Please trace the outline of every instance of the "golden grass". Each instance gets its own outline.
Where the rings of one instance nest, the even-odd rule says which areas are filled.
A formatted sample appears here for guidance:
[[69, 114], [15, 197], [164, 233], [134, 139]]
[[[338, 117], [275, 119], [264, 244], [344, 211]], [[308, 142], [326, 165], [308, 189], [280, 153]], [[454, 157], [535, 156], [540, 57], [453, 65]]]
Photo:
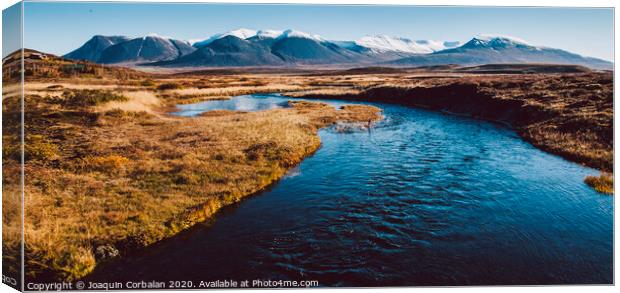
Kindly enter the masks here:
[[3, 165], [2, 212], [2, 239], [3, 243], [2, 247], [3, 257], [3, 275], [14, 277], [22, 273], [20, 264], [21, 256], [20, 252], [21, 236], [21, 192], [19, 188], [19, 168], [7, 168]]
[[[199, 83], [204, 88], [192, 87], [186, 87], [182, 86], [178, 83], [165, 83], [162, 85], [169, 85], [176, 84], [170, 89], [160, 90], [160, 96], [169, 97], [177, 104], [185, 104], [211, 100], [224, 100], [234, 96], [259, 93], [285, 92], [302, 90], [307, 87], [291, 84], [271, 84], [255, 86], [253, 83], [233, 86], [232, 84], [239, 84], [231, 81], [227, 83], [221, 83], [221, 81], [208, 83], [208, 87], [203, 83]], [[221, 87], [215, 86], [220, 85]]]
[[598, 192], [606, 194], [614, 194], [613, 183], [613, 175], [608, 173], [603, 172], [598, 176], [587, 176], [584, 181], [587, 184], [593, 188]]
[[214, 88], [189, 88], [166, 90], [165, 93], [183, 96], [199, 97], [210, 96], [232, 96], [256, 93], [284, 92], [301, 90], [305, 88], [299, 85], [279, 84], [268, 84], [270, 85], [254, 86], [230, 86]]
[[190, 95], [188, 96], [178, 96], [174, 99], [174, 103], [179, 104], [189, 104], [201, 102], [205, 101], [226, 100], [230, 99], [233, 97], [231, 96], [194, 96]]
[[60, 86], [60, 90], [64, 89], [79, 90], [83, 90], [87, 89], [92, 90], [137, 90], [143, 88], [140, 86], [136, 86], [124, 85], [120, 86], [116, 83], [110, 84], [97, 84], [87, 83], [85, 84], [69, 82], [61, 82], [57, 83], [53, 82], [25, 82], [24, 85], [24, 90], [28, 92], [39, 92], [51, 90], [54, 90], [53, 86]]
[[121, 96], [122, 95], [128, 98], [127, 101], [115, 101], [103, 104], [98, 106], [96, 110], [100, 112], [104, 112], [116, 109], [117, 110], [139, 112], [147, 112], [152, 114], [156, 112], [153, 110], [160, 106], [161, 106], [161, 100], [157, 98], [153, 92], [147, 91], [134, 91], [132, 92], [121, 92]]
[[345, 95], [352, 94], [350, 95], [360, 94], [362, 90], [347, 88], [318, 88], [320, 89], [315, 89], [300, 91], [291, 92], [287, 92], [286, 95], [292, 97], [303, 97], [315, 95]]
[[[220, 208], [258, 191], [280, 178], [285, 172], [320, 147], [317, 129], [340, 121], [349, 122], [381, 119], [378, 108], [366, 106], [349, 107], [339, 110], [324, 104], [298, 104], [291, 108], [249, 113], [225, 112], [193, 118], [173, 117], [160, 113], [162, 105], [177, 102], [172, 97], [159, 98], [150, 91], [112, 92], [97, 90], [65, 90], [62, 100], [52, 95], [28, 95], [26, 101], [28, 133], [26, 162], [25, 233], [27, 277], [36, 280], [49, 279], [72, 280], [83, 277], [92, 271], [97, 264], [106, 260], [95, 252], [102, 247], [120, 251], [122, 255], [173, 235], [197, 222], [206, 220]], [[4, 170], [18, 170], [18, 158], [5, 157]], [[16, 230], [16, 219], [3, 219], [7, 234]], [[8, 190], [15, 187], [16, 182], [8, 182]], [[7, 247], [17, 249], [14, 239]], [[76, 97], [86, 97], [86, 101], [74, 101]], [[5, 234], [7, 238], [15, 239], [16, 235]]]
[[2, 119], [3, 121], [2, 130], [2, 235], [3, 275], [15, 278], [21, 274], [21, 256], [20, 252], [22, 224], [21, 223], [22, 216], [21, 211], [20, 165], [13, 163], [21, 160], [20, 129], [20, 125], [12, 122], [19, 119], [20, 101], [20, 85], [14, 82], [4, 82], [3, 87], [2, 110], [3, 110]]
[[[420, 87], [431, 88], [447, 84], [470, 83], [500, 99], [524, 99], [531, 105], [547, 109], [549, 113], [563, 113], [557, 117], [573, 119], [568, 121], [550, 119], [524, 128], [522, 135], [539, 147], [577, 161], [585, 158], [606, 167], [614, 153], [601, 131], [608, 129], [612, 110], [606, 100], [611, 90], [605, 75], [580, 77], [549, 75], [499, 77], [415, 74], [314, 76], [267, 74], [247, 75], [141, 76], [137, 79], [75, 78], [32, 79], [26, 83], [27, 134], [26, 193], [26, 224], [25, 228], [27, 267], [32, 279], [54, 278], [68, 280], [85, 276], [98, 264], [106, 260], [96, 253], [98, 247], [118, 249], [122, 255], [167, 237], [208, 218], [219, 209], [267, 186], [320, 146], [317, 129], [342, 122], [365, 124], [380, 118], [379, 108], [363, 106], [347, 106], [340, 110], [320, 103], [291, 102], [291, 108], [245, 113], [229, 111], [212, 111], [195, 118], [168, 117], [162, 111], [176, 104], [255, 93], [281, 92], [294, 96], [316, 97], [362, 94], [378, 85], [393, 85], [396, 94]], [[19, 206], [18, 161], [17, 128], [3, 128], [4, 155], [3, 207], [9, 209], [3, 216], [3, 235], [7, 251], [16, 251], [19, 240], [19, 214], [8, 212]], [[127, 99], [70, 107], [62, 104], [64, 91], [74, 91], [93, 90], [114, 93]], [[15, 123], [18, 102], [11, 87], [3, 97], [3, 120]], [[586, 82], [600, 84], [601, 89], [582, 92]], [[599, 115], [591, 119], [582, 119], [574, 114], [579, 111]], [[157, 90], [158, 86], [167, 83], [179, 84], [175, 89]], [[586, 182], [609, 182], [597, 177]]]
[[3, 84], [2, 90], [2, 94], [3, 98], [15, 97], [21, 95], [21, 91], [22, 87], [21, 84], [15, 83], [11, 83], [9, 84]]

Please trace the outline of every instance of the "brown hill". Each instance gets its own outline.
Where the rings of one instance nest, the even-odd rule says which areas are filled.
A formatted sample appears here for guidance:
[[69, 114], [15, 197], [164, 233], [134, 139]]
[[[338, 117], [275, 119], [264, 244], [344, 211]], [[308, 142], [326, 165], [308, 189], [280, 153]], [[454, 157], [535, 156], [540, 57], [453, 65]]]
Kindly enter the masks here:
[[[127, 68], [112, 66], [106, 66], [84, 61], [76, 61], [70, 60], [51, 54], [45, 53], [30, 49], [23, 49], [24, 76], [26, 79], [33, 78], [41, 79], [50, 78], [68, 78], [77, 76], [82, 77], [127, 79], [128, 78], [138, 78], [147, 76], [148, 74]], [[2, 77], [4, 81], [14, 81], [19, 79], [21, 75], [22, 57], [22, 50], [17, 50], [2, 59], [3, 73]]]

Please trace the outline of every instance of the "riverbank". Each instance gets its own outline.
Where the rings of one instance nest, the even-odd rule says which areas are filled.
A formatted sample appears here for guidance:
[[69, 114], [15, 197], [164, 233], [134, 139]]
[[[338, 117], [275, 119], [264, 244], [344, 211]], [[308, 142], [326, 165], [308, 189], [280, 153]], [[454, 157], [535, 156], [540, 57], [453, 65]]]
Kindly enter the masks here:
[[[166, 114], [180, 104], [223, 99], [236, 95], [277, 92], [296, 97], [366, 100], [423, 107], [509, 123], [527, 140], [547, 151], [607, 171], [612, 165], [613, 90], [610, 73], [484, 75], [447, 72], [352, 73], [343, 75], [298, 73], [233, 74], [209, 75], [186, 73], [182, 75], [154, 75], [122, 68], [88, 65], [80, 67], [84, 72], [64, 72], [70, 61], [50, 58], [38, 61], [29, 72], [25, 85], [25, 220], [26, 277], [30, 280], [71, 280], [85, 276], [97, 265], [143, 248], [208, 218], [220, 208], [258, 191], [276, 180], [320, 146], [317, 130], [338, 121], [366, 123], [380, 118], [378, 107], [353, 106], [339, 110], [316, 103], [292, 103], [290, 108], [253, 112], [218, 111], [193, 118], [176, 117]], [[3, 87], [3, 217], [4, 261], [18, 269], [21, 222], [19, 213], [20, 129], [20, 88], [16, 85]]]
[[610, 173], [613, 168], [613, 82], [611, 73], [588, 73], [586, 74], [572, 74], [484, 76], [434, 79], [421, 80], [407, 84], [371, 87], [361, 90], [342, 91], [337, 93], [319, 91], [291, 93], [292, 97], [334, 99], [391, 103], [424, 108], [469, 116], [503, 123], [513, 127], [522, 138], [543, 150], [558, 155], [575, 162]]
[[[484, 283], [499, 284], [608, 283], [613, 280], [610, 253], [612, 249], [613, 197], [599, 194], [581, 181], [595, 171], [539, 150], [516, 135], [513, 130], [493, 123], [410, 107], [381, 103], [369, 103], [382, 109], [385, 118], [368, 131], [350, 131], [337, 126], [320, 131], [321, 149], [305, 159], [276, 184], [218, 213], [213, 219], [141, 251], [100, 267], [84, 280], [125, 282], [134, 279], [164, 280], [178, 279], [195, 281], [231, 278], [239, 280], [281, 278], [295, 280], [299, 278], [318, 280], [321, 286], [344, 286], [467, 285]], [[280, 107], [290, 99], [277, 94], [257, 94], [234, 98], [228, 102], [200, 103], [181, 111], [177, 115], [194, 114], [219, 108], [232, 109], [262, 108], [267, 104]], [[338, 107], [349, 102], [336, 100], [322, 100]], [[584, 241], [566, 241], [567, 237]], [[471, 251], [486, 251], [482, 255]]]
[[[221, 208], [259, 191], [281, 178], [287, 171], [320, 147], [317, 130], [338, 122], [364, 122], [381, 119], [380, 109], [368, 106], [350, 106], [339, 110], [322, 103], [293, 103], [287, 108], [256, 112], [226, 112], [189, 118], [171, 116], [164, 113], [170, 105], [182, 100], [159, 96], [154, 91], [90, 90], [54, 86], [26, 94], [26, 129], [25, 160], [26, 187], [24, 228], [26, 280], [74, 280], [88, 274], [98, 265], [112, 259], [124, 256], [208, 219]], [[4, 167], [6, 183], [19, 174], [19, 144], [8, 134], [18, 130], [6, 127]], [[5, 244], [8, 252], [19, 249], [19, 219], [17, 213], [13, 220], [5, 219]], [[4, 98], [5, 109], [20, 109], [10, 105], [18, 103], [18, 97]], [[18, 114], [5, 110], [4, 119], [18, 119]], [[6, 197], [5, 207], [18, 202]]]

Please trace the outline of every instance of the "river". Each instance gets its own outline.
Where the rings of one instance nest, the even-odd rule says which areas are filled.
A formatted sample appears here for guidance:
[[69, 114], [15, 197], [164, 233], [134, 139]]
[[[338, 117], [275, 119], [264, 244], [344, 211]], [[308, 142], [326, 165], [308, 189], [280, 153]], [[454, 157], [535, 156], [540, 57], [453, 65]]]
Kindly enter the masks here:
[[[224, 209], [213, 219], [151, 247], [139, 255], [130, 257], [93, 275], [94, 279], [153, 280], [318, 280], [321, 286], [390, 286], [510, 284], [586, 284], [611, 283], [613, 279], [613, 197], [598, 194], [583, 183], [584, 177], [598, 172], [536, 149], [503, 125], [390, 104], [368, 103], [383, 108], [385, 119], [368, 131], [340, 132], [330, 128], [319, 130], [322, 147], [269, 189]], [[221, 109], [250, 111], [284, 107], [289, 99], [278, 95], [248, 95], [225, 101], [215, 101], [179, 106], [178, 116], [193, 116], [208, 110]], [[323, 101], [338, 106], [348, 102]]]

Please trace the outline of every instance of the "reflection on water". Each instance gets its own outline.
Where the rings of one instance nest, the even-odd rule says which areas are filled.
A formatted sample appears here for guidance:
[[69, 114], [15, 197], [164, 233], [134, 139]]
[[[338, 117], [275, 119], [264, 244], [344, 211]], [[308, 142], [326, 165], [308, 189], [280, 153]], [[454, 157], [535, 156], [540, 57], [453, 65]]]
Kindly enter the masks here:
[[[384, 109], [385, 120], [370, 132], [341, 133], [328, 129], [319, 131], [323, 144], [319, 152], [305, 160], [273, 187], [221, 212], [212, 223], [198, 226], [178, 236], [154, 246], [142, 254], [109, 267], [91, 277], [95, 279], [215, 280], [220, 279], [318, 280], [324, 286], [357, 286], [608, 283], [612, 282], [612, 237], [613, 197], [599, 195], [583, 184], [583, 177], [597, 172], [535, 149], [517, 137], [514, 132], [494, 124], [393, 105], [374, 104]], [[278, 107], [288, 99], [275, 95], [243, 96], [229, 101], [183, 107], [180, 115], [193, 115], [215, 105], [247, 110]]]
[[177, 112], [173, 112], [172, 114], [180, 116], [194, 116], [207, 111], [216, 110], [254, 111], [274, 109], [287, 107], [287, 101], [289, 100], [275, 95], [261, 95], [260, 98], [256, 98], [250, 95], [245, 95], [243, 96], [239, 96], [226, 100], [205, 101], [200, 103], [180, 105], [177, 106], [178, 110]]

